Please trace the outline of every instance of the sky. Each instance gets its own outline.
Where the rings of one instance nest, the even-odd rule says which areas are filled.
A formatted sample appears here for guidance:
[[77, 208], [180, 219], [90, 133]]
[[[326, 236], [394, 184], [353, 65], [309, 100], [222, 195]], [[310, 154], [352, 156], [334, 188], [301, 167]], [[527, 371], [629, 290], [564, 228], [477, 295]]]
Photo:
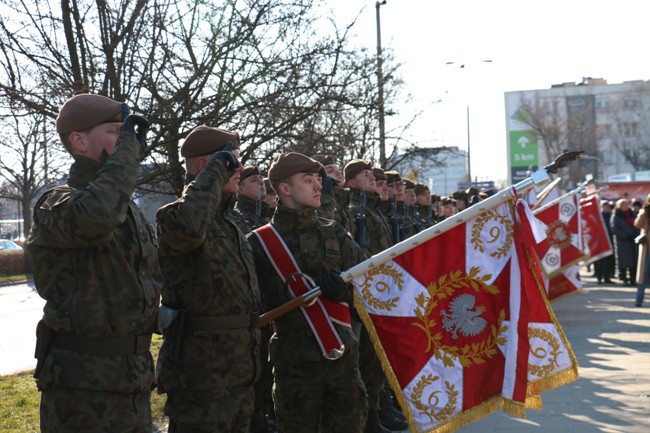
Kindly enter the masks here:
[[[386, 133], [424, 109], [406, 138], [423, 146], [456, 146], [467, 150], [467, 111], [469, 115], [472, 176], [478, 180], [505, 180], [507, 176], [507, 150], [504, 93], [508, 91], [547, 89], [554, 84], [582, 81], [583, 77], [602, 78], [613, 84], [625, 81], [650, 79], [650, 58], [648, 54], [650, 3], [645, 0], [491, 0], [388, 0], [380, 8], [382, 49], [390, 49], [401, 66], [401, 76], [405, 83], [403, 91], [412, 94], [412, 101], [397, 108], [401, 113], [399, 119], [386, 117]], [[327, 0], [337, 23], [351, 20], [365, 6], [356, 24], [355, 43], [376, 53], [377, 40], [375, 0]]]

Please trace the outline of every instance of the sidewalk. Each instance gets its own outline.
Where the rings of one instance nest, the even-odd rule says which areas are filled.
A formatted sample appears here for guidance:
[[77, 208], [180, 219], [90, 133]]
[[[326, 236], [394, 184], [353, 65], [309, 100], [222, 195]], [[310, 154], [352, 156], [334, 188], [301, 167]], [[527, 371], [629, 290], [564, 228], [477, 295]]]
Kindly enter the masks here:
[[635, 287], [625, 287], [618, 285], [598, 285], [594, 278], [586, 277], [583, 269], [583, 288], [580, 292], [556, 299], [551, 304], [577, 357], [579, 368], [579, 379], [559, 388], [542, 394], [543, 410], [539, 411], [528, 410], [526, 420], [513, 417], [499, 411], [458, 431], [464, 433], [525, 433], [553, 431], [575, 433], [599, 432], [646, 433], [650, 431], [650, 291], [647, 290], [643, 308], [634, 308]]

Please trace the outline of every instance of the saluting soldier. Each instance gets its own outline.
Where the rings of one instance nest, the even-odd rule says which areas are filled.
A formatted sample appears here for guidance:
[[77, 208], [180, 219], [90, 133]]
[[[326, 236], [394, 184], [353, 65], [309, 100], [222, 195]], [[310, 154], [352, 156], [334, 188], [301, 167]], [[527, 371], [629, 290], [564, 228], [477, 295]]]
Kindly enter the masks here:
[[169, 432], [229, 432], [248, 433], [254, 405], [254, 384], [260, 373], [259, 345], [261, 333], [256, 324], [260, 309], [260, 296], [251, 248], [232, 217], [231, 205], [243, 168], [238, 160], [239, 134], [223, 129], [203, 125], [195, 128], [188, 134], [181, 148], [187, 169], [186, 186], [179, 199], [158, 209], [157, 217], [160, 246], [159, 255], [164, 278], [160, 322], [164, 337], [158, 360], [159, 392], [168, 394], [164, 413], [170, 417]]
[[136, 184], [140, 159], [149, 122], [143, 117], [129, 114], [129, 106], [100, 95], [81, 94], [68, 99], [60, 109], [56, 122], [56, 128], [63, 144], [74, 160], [66, 184], [45, 192], [35, 205], [33, 224], [27, 245], [32, 257], [34, 281], [39, 295], [46, 300], [43, 317], [37, 328], [37, 386], [41, 392], [40, 425], [42, 432], [152, 432], [150, 396], [154, 381], [154, 364], [149, 350], [152, 332], [156, 330], [161, 282], [154, 230], [131, 198]]
[[255, 254], [258, 277], [265, 282], [262, 291], [264, 310], [270, 310], [311, 289], [311, 280], [320, 287], [322, 294], [313, 305], [290, 312], [273, 322], [274, 332], [270, 345], [270, 359], [274, 369], [273, 396], [279, 431], [286, 433], [325, 433], [340, 432], [361, 433], [367, 409], [366, 392], [359, 372], [358, 341], [351, 327], [349, 305], [352, 301], [352, 287], [343, 281], [340, 272], [354, 266], [364, 259], [363, 251], [342, 226], [335, 221], [318, 217], [316, 211], [321, 203], [320, 163], [302, 154], [290, 152], [279, 156], [271, 165], [268, 175], [273, 188], [278, 193], [279, 201], [271, 223], [254, 231], [248, 236]]

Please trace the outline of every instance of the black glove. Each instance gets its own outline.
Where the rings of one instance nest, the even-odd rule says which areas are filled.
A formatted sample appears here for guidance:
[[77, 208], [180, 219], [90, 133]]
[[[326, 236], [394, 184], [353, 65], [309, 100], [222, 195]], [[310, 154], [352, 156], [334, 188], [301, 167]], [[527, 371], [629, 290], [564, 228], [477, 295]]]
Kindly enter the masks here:
[[335, 301], [342, 300], [348, 289], [347, 284], [341, 276], [340, 271], [332, 270], [318, 280], [318, 284], [321, 290], [323, 296]]
[[229, 142], [223, 150], [215, 152], [212, 159], [218, 160], [224, 164], [230, 178], [233, 175], [236, 169], [240, 164], [237, 159], [231, 151], [233, 146], [232, 142]]
[[130, 114], [125, 118], [121, 127], [121, 131], [130, 133], [135, 134], [136, 138], [140, 145], [140, 154], [142, 154], [146, 148], [146, 134], [149, 127], [150, 123], [146, 117], [134, 114]]
[[335, 195], [334, 190], [336, 185], [338, 185], [338, 180], [328, 176], [324, 167], [320, 167], [319, 174], [322, 180], [322, 193], [328, 195], [333, 196]]

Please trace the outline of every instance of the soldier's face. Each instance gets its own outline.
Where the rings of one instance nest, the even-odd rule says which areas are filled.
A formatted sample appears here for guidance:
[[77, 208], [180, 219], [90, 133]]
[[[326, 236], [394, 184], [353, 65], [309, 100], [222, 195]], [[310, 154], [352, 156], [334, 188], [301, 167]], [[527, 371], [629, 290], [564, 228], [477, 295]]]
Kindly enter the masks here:
[[416, 197], [418, 205], [425, 206], [431, 205], [431, 196], [429, 190], [424, 190], [426, 191], [420, 194]]
[[395, 186], [395, 190], [397, 201], [404, 201], [405, 199], [405, 193], [406, 191], [403, 182], [399, 181], [400, 182], [397, 182]]
[[342, 188], [343, 186], [343, 175], [338, 165], [336, 164], [331, 164], [324, 167], [327, 175], [340, 181], [338, 186]]
[[257, 200], [259, 196], [259, 198], [263, 198], [266, 194], [263, 178], [258, 175], [254, 175], [248, 177], [239, 183], [238, 190], [239, 194], [254, 200]]
[[106, 123], [98, 125], [86, 131], [80, 132], [75, 136], [75, 149], [81, 154], [98, 162], [101, 162], [100, 157], [104, 149], [110, 155], [114, 151], [121, 127], [121, 123], [116, 122], [112, 123]]
[[406, 189], [405, 191], [405, 195], [407, 204], [411, 206], [415, 204], [416, 200], [414, 190], [412, 189]]
[[300, 210], [305, 210], [311, 208], [319, 208], [322, 187], [320, 181], [320, 176], [316, 173], [299, 173], [292, 176], [289, 182], [281, 185], [287, 185], [283, 196], [282, 201], [287, 207]]
[[[240, 175], [244, 168], [243, 164], [240, 162], [239, 166], [235, 170], [229, 181], [225, 184], [223, 188], [223, 192], [229, 194], [233, 194], [238, 191]], [[239, 150], [235, 148], [232, 152], [239, 162]]]
[[374, 192], [376, 188], [376, 181], [374, 176], [371, 170], [364, 170], [359, 173], [352, 179], [348, 182], [351, 187], [354, 188], [367, 191]]
[[380, 195], [381, 200], [388, 200], [389, 196], [389, 191], [388, 184], [386, 180], [376, 180], [375, 183], [376, 188], [376, 192]]

